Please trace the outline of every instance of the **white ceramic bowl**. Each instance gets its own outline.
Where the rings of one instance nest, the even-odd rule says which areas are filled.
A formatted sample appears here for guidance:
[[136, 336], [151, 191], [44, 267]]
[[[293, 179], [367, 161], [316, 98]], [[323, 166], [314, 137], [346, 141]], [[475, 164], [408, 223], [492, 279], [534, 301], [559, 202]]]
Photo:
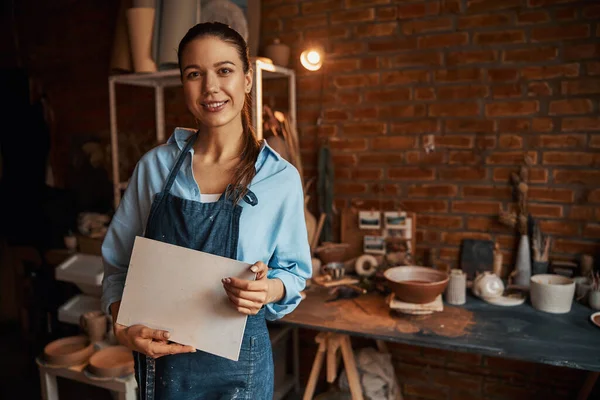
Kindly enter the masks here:
[[530, 296], [533, 307], [541, 311], [556, 314], [567, 313], [571, 310], [575, 289], [575, 284], [574, 280], [560, 275], [550, 274], [538, 274], [530, 278]]

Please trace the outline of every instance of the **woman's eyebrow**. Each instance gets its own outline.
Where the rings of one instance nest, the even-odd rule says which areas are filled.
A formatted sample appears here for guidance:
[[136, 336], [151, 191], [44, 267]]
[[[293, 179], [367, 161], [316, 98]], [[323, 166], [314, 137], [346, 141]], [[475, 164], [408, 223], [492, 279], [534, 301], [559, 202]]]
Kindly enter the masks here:
[[[212, 65], [215, 67], [221, 66], [226, 64], [230, 64], [234, 66], [235, 66], [235, 63], [231, 61], [226, 61], [220, 61]], [[199, 69], [201, 68], [198, 65], [194, 64], [189, 64], [191, 65], [187, 65], [183, 70], [184, 71], [190, 68]]]

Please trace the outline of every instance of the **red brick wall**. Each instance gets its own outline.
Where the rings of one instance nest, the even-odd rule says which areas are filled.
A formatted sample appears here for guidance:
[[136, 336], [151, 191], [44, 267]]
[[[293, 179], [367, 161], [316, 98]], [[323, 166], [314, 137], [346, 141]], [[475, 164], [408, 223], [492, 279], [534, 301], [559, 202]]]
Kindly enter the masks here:
[[[292, 47], [295, 57], [309, 43], [319, 43], [327, 49], [323, 97], [319, 96], [323, 71], [309, 73], [295, 63], [298, 73], [298, 101], [301, 142], [307, 175], [315, 175], [316, 151], [323, 139], [329, 139], [336, 168], [335, 200], [338, 206], [392, 207], [400, 205], [418, 213], [418, 242], [420, 248], [439, 248], [439, 265], [448, 266], [457, 263], [459, 242], [464, 238], [495, 239], [500, 243], [507, 264], [511, 264], [516, 243], [513, 231], [497, 223], [498, 212], [513, 208], [508, 178], [528, 153], [534, 160], [530, 197], [531, 213], [541, 221], [542, 230], [555, 238], [551, 256], [568, 259], [599, 250], [600, 228], [600, 119], [597, 112], [600, 89], [600, 4], [590, 1], [546, 0], [441, 0], [429, 1], [355, 0], [263, 0], [263, 43], [276, 36]], [[431, 134], [435, 137], [436, 151], [427, 155], [423, 149], [424, 137]], [[323, 103], [323, 125], [314, 124]]]
[[[303, 154], [309, 175], [315, 174], [316, 149], [321, 138], [331, 137], [338, 175], [337, 200], [340, 205], [364, 200], [392, 205], [398, 200], [421, 213], [419, 236], [422, 245], [435, 246], [443, 239], [448, 243], [439, 252], [444, 263], [454, 263], [462, 230], [484, 238], [491, 232], [509, 254], [515, 241], [511, 232], [494, 223], [493, 213], [509, 204], [508, 173], [515, 169], [514, 152], [535, 151], [537, 167], [534, 171], [536, 215], [547, 216], [545, 230], [559, 237], [557, 254], [568, 257], [582, 250], [591, 251], [600, 236], [598, 204], [600, 200], [598, 166], [599, 136], [597, 119], [600, 47], [597, 37], [599, 8], [588, 2], [532, 1], [532, 8], [511, 0], [463, 3], [459, 1], [395, 2], [390, 0], [288, 1], [263, 0], [263, 43], [275, 35], [292, 45], [296, 54], [309, 39], [324, 43], [328, 50], [327, 92], [323, 97], [325, 123], [317, 129], [314, 122], [319, 114], [321, 75], [298, 71], [299, 112]], [[9, 29], [9, 14], [0, 15], [2, 57], [0, 66], [16, 66], [16, 54], [21, 54], [24, 65], [45, 84], [56, 111], [55, 170], [62, 179], [66, 168], [70, 141], [83, 133], [95, 133], [108, 140], [108, 67], [117, 2], [27, 1], [16, 2], [20, 52], [14, 51]], [[531, 399], [539, 392], [572, 399], [584, 376], [578, 371], [486, 357], [392, 345], [395, 364], [406, 399], [443, 398]], [[126, 88], [119, 90], [119, 125], [129, 135], [153, 136], [153, 101], [151, 90]], [[177, 89], [166, 93], [168, 129], [190, 122]], [[302, 382], [306, 382], [315, 346], [310, 331], [303, 336]], [[436, 134], [437, 152], [427, 155], [421, 150], [423, 134]], [[532, 41], [547, 29], [555, 36], [584, 35], [566, 41]], [[471, 201], [480, 206], [465, 208], [464, 201]], [[494, 32], [509, 32], [499, 36], [489, 36]], [[589, 240], [576, 239], [585, 233]]]

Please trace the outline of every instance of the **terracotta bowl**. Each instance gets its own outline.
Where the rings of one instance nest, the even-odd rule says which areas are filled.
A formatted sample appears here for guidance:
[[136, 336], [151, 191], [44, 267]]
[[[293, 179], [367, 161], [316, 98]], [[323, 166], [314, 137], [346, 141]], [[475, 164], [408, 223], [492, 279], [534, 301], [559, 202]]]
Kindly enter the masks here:
[[349, 246], [348, 244], [344, 243], [336, 243], [326, 242], [316, 249], [315, 248], [315, 253], [324, 265], [335, 262], [341, 262], [345, 261], [345, 254]]
[[124, 346], [109, 346], [95, 353], [89, 360], [88, 370], [91, 374], [101, 377], [121, 377], [134, 373], [134, 361], [132, 351], [128, 348]]
[[398, 267], [393, 267], [385, 271], [384, 275], [388, 282], [389, 286], [399, 300], [410, 303], [417, 304], [424, 304], [432, 302], [444, 291], [449, 281], [449, 277], [447, 273], [426, 267], [414, 266], [400, 266]]
[[45, 346], [44, 351], [44, 358], [49, 364], [59, 366], [70, 366], [85, 363], [95, 351], [93, 345], [87, 336], [80, 335], [78, 336], [74, 336], [62, 338], [54, 341]]

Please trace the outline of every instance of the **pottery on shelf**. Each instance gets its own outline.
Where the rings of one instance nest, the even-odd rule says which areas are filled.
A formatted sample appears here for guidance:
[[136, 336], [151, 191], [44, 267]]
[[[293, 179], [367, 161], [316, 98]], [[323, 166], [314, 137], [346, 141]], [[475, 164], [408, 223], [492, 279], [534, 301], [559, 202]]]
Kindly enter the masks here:
[[462, 270], [458, 269], [451, 269], [448, 284], [445, 294], [446, 302], [453, 305], [461, 305], [466, 303], [466, 274]]
[[134, 68], [135, 72], [155, 72], [157, 68], [152, 56], [152, 47], [153, 27], [155, 19], [155, 8], [129, 8], [126, 13], [127, 17], [128, 29]]
[[390, 268], [383, 273], [389, 286], [399, 300], [410, 303], [423, 304], [432, 302], [444, 291], [448, 284], [449, 280], [449, 275], [445, 272], [440, 271], [432, 268], [417, 266], [400, 266]]
[[502, 296], [504, 289], [504, 283], [496, 274], [486, 271], [477, 276], [474, 281], [472, 290], [474, 295], [483, 299], [489, 299], [496, 298]]
[[103, 340], [105, 335], [107, 331], [107, 319], [105, 314], [101, 311], [90, 311], [82, 314], [80, 318], [80, 325], [87, 334], [91, 342], [94, 343]]
[[575, 280], [564, 276], [552, 274], [541, 274], [531, 277], [530, 288], [530, 296], [533, 307], [541, 311], [558, 314], [563, 313], [568, 313], [571, 309], [575, 291]]
[[86, 362], [94, 352], [94, 347], [88, 337], [81, 335], [62, 338], [54, 341], [45, 346], [44, 351], [44, 359], [48, 364], [56, 366], [68, 366], [81, 364]]
[[265, 47], [265, 56], [272, 60], [274, 64], [280, 66], [285, 67], [289, 64], [290, 52], [290, 47], [282, 43], [281, 43], [279, 39], [274, 39], [273, 42]]
[[315, 249], [315, 253], [320, 260], [324, 263], [322, 264], [328, 264], [334, 262], [341, 262], [345, 261], [345, 255], [347, 250], [349, 246], [347, 243], [339, 243], [325, 242], [319, 247]]
[[529, 287], [530, 283], [531, 273], [531, 257], [529, 241], [529, 237], [526, 235], [521, 235], [519, 243], [515, 268], [513, 272], [513, 278], [514, 276], [513, 284], [523, 287]]
[[96, 376], [103, 377], [121, 377], [132, 374], [134, 371], [134, 361], [132, 351], [128, 348], [124, 346], [110, 346], [99, 351], [90, 357], [88, 366], [89, 372]]

